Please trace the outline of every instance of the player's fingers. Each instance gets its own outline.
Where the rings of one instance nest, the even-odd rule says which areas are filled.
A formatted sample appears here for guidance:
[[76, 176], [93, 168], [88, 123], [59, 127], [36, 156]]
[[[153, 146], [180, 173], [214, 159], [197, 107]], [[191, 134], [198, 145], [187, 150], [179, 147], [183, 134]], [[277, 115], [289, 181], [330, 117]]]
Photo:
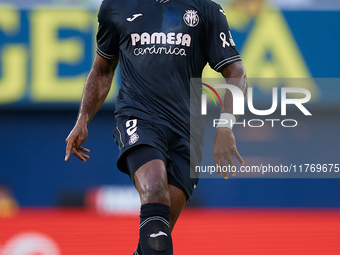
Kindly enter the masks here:
[[90, 150], [81, 146], [80, 146], [79, 150], [84, 151], [82, 152], [90, 153]]
[[66, 149], [65, 161], [67, 161], [69, 159], [70, 155], [73, 145], [73, 139], [71, 139], [67, 138], [66, 140], [67, 144]]
[[234, 167], [232, 168], [231, 169], [231, 174], [234, 178], [236, 175], [236, 168]]
[[[231, 169], [229, 170], [233, 169], [234, 166], [233, 161], [231, 157], [229, 157], [227, 158], [228, 168], [226, 169]], [[232, 176], [234, 176], [234, 173], [232, 173]], [[226, 172], [228, 172], [227, 170]], [[225, 179], [227, 179], [226, 177]]]
[[244, 161], [240, 154], [239, 154], [237, 150], [236, 151], [234, 154], [236, 158], [237, 158], [241, 165], [244, 165]]
[[75, 147], [78, 151], [82, 146], [81, 147], [82, 143], [86, 140], [80, 138], [79, 136], [78, 138], [75, 142]]
[[229, 168], [231, 172], [231, 174], [233, 177], [236, 176], [236, 167], [235, 167], [232, 159], [230, 159], [229, 161], [228, 159], [228, 163], [230, 160]]
[[219, 157], [215, 155], [214, 156], [214, 166], [215, 164], [217, 174], [220, 176], [222, 175], [222, 172], [221, 172], [219, 167], [218, 167], [220, 164]]
[[81, 152], [78, 152], [73, 146], [72, 150], [72, 154], [81, 160], [81, 161], [86, 162], [86, 159], [79, 153]]
[[82, 155], [85, 159], [89, 159], [90, 157], [90, 156], [82, 152], [81, 153], [78, 149], [78, 153]]
[[224, 179], [228, 179], [228, 174], [226, 160], [223, 156], [220, 160], [221, 160], [221, 170], [223, 173], [223, 175]]

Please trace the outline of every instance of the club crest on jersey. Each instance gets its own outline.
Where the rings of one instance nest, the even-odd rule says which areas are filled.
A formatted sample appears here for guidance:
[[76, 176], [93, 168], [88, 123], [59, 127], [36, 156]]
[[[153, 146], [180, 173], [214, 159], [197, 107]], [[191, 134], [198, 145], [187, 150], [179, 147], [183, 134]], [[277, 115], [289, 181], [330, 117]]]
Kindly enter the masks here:
[[184, 22], [190, 27], [196, 27], [199, 22], [199, 16], [197, 15], [197, 11], [191, 10], [186, 10], [186, 12], [183, 17]]
[[136, 143], [139, 139], [139, 135], [137, 133], [133, 133], [130, 137], [129, 142], [130, 145], [132, 145]]

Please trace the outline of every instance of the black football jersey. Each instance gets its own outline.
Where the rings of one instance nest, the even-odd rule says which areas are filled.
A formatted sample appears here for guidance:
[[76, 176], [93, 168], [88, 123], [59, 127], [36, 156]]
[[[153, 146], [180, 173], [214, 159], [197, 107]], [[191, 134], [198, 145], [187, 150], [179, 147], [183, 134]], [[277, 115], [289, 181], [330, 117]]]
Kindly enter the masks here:
[[101, 5], [98, 16], [99, 26], [97, 37], [97, 54], [108, 60], [119, 58], [121, 87], [116, 100], [115, 112], [116, 116], [123, 115], [138, 117], [152, 121], [169, 127], [177, 133], [189, 139], [190, 121], [189, 117], [190, 99], [190, 78], [200, 78], [205, 65], [209, 63], [214, 70], [220, 71], [228, 65], [241, 59], [230, 33], [225, 13], [219, 5], [209, 0], [104, 0]]

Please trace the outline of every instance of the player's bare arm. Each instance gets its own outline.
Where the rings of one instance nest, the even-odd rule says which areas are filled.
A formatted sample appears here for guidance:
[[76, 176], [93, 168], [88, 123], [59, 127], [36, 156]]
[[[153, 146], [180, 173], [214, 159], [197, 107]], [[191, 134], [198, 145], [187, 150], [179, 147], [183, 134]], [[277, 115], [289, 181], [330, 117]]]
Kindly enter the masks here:
[[[241, 164], [244, 164], [244, 161], [238, 151], [236, 145], [235, 138], [231, 128], [226, 127], [218, 127], [215, 134], [214, 141], [214, 164], [222, 167], [226, 165], [226, 159], [231, 168], [234, 165], [232, 157], [234, 155]], [[221, 72], [223, 76], [229, 84], [233, 84], [241, 89], [244, 95], [246, 95], [247, 85], [246, 77], [246, 73], [243, 65], [241, 61], [239, 61], [225, 67]], [[233, 98], [231, 92], [227, 89], [225, 93], [223, 104], [221, 109], [221, 113], [233, 113]], [[226, 170], [223, 174], [225, 179], [228, 179], [228, 174]], [[223, 172], [219, 171], [218, 173], [221, 177], [222, 173]], [[232, 173], [232, 177], [236, 175], [236, 173]], [[239, 117], [235, 115], [236, 119]]]
[[86, 139], [88, 134], [87, 127], [88, 124], [100, 108], [109, 93], [114, 72], [118, 64], [118, 59], [109, 61], [96, 54], [96, 56], [90, 72], [86, 81], [76, 124], [66, 139], [67, 144], [66, 149], [65, 162], [69, 159], [71, 153], [84, 162], [89, 159], [89, 155], [85, 154], [90, 152], [90, 150], [81, 146]]

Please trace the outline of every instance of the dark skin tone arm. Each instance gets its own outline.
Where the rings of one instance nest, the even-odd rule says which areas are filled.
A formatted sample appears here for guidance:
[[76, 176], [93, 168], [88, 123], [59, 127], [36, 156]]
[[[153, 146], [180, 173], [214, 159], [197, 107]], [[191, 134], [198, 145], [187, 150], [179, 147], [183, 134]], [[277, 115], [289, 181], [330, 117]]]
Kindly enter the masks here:
[[83, 95], [76, 124], [66, 139], [67, 146], [66, 149], [65, 162], [69, 159], [71, 153], [84, 162], [90, 157], [87, 154], [90, 150], [81, 146], [88, 136], [87, 126], [100, 108], [107, 96], [109, 92], [114, 73], [119, 61], [118, 59], [110, 61], [106, 60], [97, 54], [93, 63], [92, 67], [85, 84]]
[[[233, 154], [243, 166], [244, 162], [237, 149], [234, 135], [231, 129], [224, 127], [220, 127], [216, 129], [213, 145], [214, 143], [214, 164], [222, 167], [226, 165], [226, 159], [231, 168], [234, 165], [232, 158]], [[243, 65], [241, 61], [239, 61], [225, 67], [221, 72], [227, 83], [234, 85], [241, 89], [244, 95], [246, 95], [247, 88], [246, 73]], [[226, 90], [223, 103], [221, 110], [221, 113], [233, 113], [233, 100], [231, 92], [227, 88]], [[223, 171], [224, 178], [227, 179], [228, 177], [228, 173]], [[219, 175], [222, 176], [222, 172], [218, 172]], [[232, 173], [232, 177], [236, 175], [236, 173]], [[236, 119], [239, 117], [235, 115]]]

